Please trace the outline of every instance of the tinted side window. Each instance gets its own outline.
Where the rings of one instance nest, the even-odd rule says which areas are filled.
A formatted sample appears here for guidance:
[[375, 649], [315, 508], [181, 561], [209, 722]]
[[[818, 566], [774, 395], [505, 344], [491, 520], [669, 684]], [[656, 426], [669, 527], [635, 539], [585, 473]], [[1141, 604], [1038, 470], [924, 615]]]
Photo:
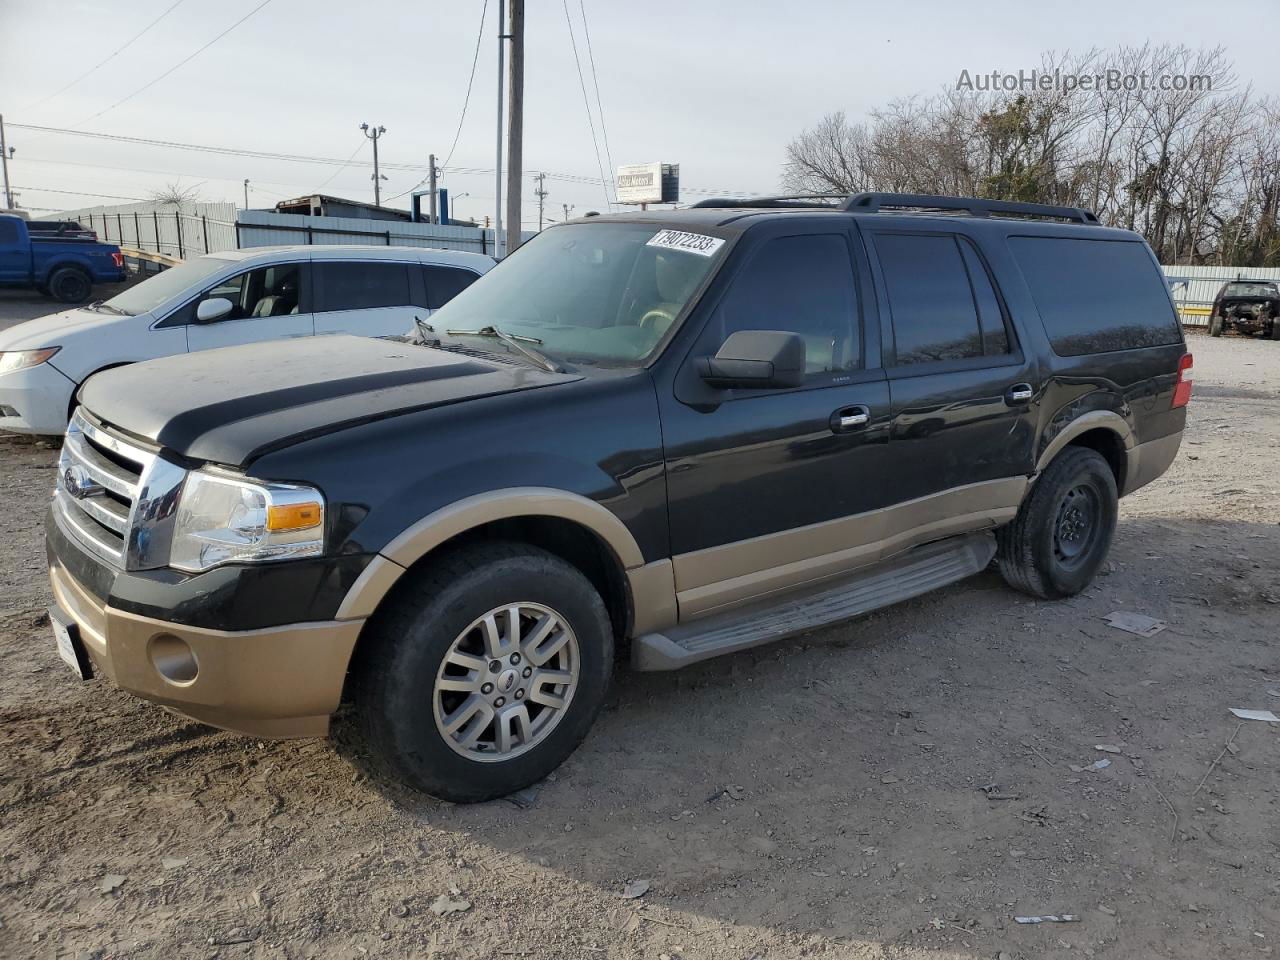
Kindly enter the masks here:
[[10, 220], [0, 220], [0, 244], [9, 245], [15, 245], [19, 242], [20, 236], [18, 225]]
[[985, 356], [1010, 353], [1010, 346], [1003, 311], [992, 284], [990, 276], [978, 253], [967, 240], [961, 240], [959, 244], [972, 288], [977, 309]]
[[1042, 237], [1010, 237], [1009, 245], [1027, 282], [1056, 354], [1073, 356], [1181, 342], [1181, 333], [1162, 275], [1153, 262], [1145, 245], [1139, 242]]
[[427, 298], [427, 306], [431, 309], [438, 309], [479, 278], [477, 274], [469, 270], [459, 268], [435, 265], [423, 265], [422, 269]]
[[356, 262], [343, 263], [317, 261], [313, 266], [319, 301], [317, 311], [322, 312], [410, 305], [408, 266], [402, 263]]
[[711, 322], [719, 344], [731, 333], [742, 330], [779, 330], [800, 333], [806, 344], [806, 369], [810, 373], [857, 369], [861, 362], [856, 292], [847, 240], [840, 234], [781, 237], [763, 243], [740, 270]]
[[875, 245], [884, 278], [893, 321], [897, 366], [964, 359], [984, 355], [974, 295], [957, 240], [952, 236], [876, 234]]

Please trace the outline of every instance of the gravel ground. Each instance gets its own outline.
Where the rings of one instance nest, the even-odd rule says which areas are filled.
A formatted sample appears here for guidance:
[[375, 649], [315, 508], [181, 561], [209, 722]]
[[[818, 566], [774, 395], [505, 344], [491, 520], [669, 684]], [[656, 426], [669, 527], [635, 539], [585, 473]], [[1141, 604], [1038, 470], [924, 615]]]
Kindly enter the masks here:
[[[78, 684], [55, 655], [47, 622], [40, 514], [51, 479], [52, 449], [26, 440], [0, 440], [0, 957], [179, 958], [801, 958], [1188, 958], [1266, 956], [1280, 947], [1280, 837], [1276, 834], [1280, 727], [1235, 721], [1227, 707], [1280, 708], [1280, 582], [1280, 343], [1192, 337], [1198, 383], [1187, 438], [1173, 471], [1124, 503], [1111, 563], [1092, 589], [1069, 602], [1038, 603], [1006, 589], [995, 573], [803, 638], [667, 676], [618, 673], [611, 701], [585, 746], [520, 806], [507, 801], [461, 808], [368, 782], [330, 742], [260, 742], [206, 729], [96, 683]], [[1148, 640], [1115, 630], [1101, 618], [1119, 609], [1166, 619], [1169, 628]], [[1014, 915], [1073, 914], [1077, 922], [1016, 925]], [[642, 879], [648, 892], [625, 900], [624, 886]]]

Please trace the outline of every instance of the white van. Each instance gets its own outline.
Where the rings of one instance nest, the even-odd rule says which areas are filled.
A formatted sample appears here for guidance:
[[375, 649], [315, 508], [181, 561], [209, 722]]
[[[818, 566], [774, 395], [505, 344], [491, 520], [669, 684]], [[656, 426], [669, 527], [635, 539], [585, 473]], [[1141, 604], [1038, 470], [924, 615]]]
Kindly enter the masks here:
[[220, 252], [193, 259], [127, 289], [112, 299], [21, 323], [0, 332], [0, 430], [38, 434], [63, 434], [79, 387], [93, 372], [134, 362], [236, 344], [335, 333], [378, 337], [411, 333], [417, 317], [423, 319], [495, 265], [486, 255], [423, 248], [354, 246], [290, 246]]

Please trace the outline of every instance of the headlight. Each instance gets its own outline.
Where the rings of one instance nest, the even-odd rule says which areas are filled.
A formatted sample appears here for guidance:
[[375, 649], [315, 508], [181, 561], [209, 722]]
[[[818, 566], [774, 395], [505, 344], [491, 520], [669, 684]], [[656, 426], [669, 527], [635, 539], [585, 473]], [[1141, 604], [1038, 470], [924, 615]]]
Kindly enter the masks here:
[[38, 350], [26, 351], [12, 351], [0, 352], [0, 374], [2, 374], [43, 364], [56, 354], [61, 349], [57, 346]]
[[299, 485], [251, 482], [197, 469], [188, 475], [180, 498], [171, 547], [170, 567], [196, 574], [223, 563], [274, 560], [321, 555], [323, 549], [324, 509], [323, 496], [315, 489]]

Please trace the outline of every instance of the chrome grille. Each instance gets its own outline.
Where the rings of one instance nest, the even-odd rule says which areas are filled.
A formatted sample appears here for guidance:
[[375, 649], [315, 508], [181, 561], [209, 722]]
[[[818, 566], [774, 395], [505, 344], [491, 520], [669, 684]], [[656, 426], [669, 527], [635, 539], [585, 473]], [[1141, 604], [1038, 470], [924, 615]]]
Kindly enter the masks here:
[[54, 499], [54, 513], [66, 531], [90, 551], [116, 567], [134, 569], [162, 566], [167, 562], [172, 516], [186, 471], [162, 458], [158, 453], [112, 433], [78, 410], [70, 423], [63, 444]]

